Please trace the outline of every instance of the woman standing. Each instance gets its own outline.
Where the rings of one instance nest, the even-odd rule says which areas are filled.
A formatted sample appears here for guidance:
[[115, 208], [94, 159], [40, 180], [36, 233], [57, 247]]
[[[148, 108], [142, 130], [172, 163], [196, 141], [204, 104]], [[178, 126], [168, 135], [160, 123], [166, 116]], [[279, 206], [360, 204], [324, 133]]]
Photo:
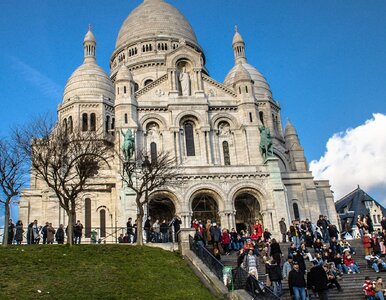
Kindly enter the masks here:
[[17, 245], [21, 245], [23, 239], [23, 235], [24, 231], [23, 228], [23, 224], [21, 220], [19, 220], [16, 225], [16, 227], [15, 240]]

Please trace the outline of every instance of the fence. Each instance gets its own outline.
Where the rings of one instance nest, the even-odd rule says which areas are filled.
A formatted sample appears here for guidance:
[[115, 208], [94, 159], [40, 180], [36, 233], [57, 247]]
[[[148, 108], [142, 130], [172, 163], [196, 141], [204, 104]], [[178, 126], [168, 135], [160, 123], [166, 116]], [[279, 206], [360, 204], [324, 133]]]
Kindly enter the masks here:
[[[84, 230], [80, 241], [84, 244], [115, 244], [120, 243], [120, 237], [125, 238], [127, 231], [126, 227], [93, 227], [86, 231]], [[155, 234], [154, 232], [150, 232], [150, 242], [155, 243], [170, 242], [174, 242], [174, 230], [171, 226], [166, 234]], [[28, 228], [24, 228], [22, 244], [28, 244]], [[3, 239], [3, 234], [4, 228], [0, 228], [0, 244]], [[129, 238], [128, 242], [135, 242], [134, 236], [129, 234]], [[146, 240], [146, 233], [143, 229], [143, 236], [145, 242]], [[42, 243], [42, 233], [40, 229], [40, 243]], [[12, 243], [16, 243], [15, 239]]]
[[254, 297], [253, 299], [280, 299], [280, 297], [276, 296], [270, 288], [265, 285], [262, 281], [258, 281], [255, 277], [249, 275], [243, 268], [239, 267], [232, 269], [231, 274], [227, 274], [227, 268], [220, 261], [215, 258], [212, 254], [203, 244], [204, 243], [199, 244], [195, 242], [192, 236], [189, 236], [189, 240], [190, 248], [202, 261], [219, 279], [219, 280], [225, 284], [231, 289], [244, 289]]

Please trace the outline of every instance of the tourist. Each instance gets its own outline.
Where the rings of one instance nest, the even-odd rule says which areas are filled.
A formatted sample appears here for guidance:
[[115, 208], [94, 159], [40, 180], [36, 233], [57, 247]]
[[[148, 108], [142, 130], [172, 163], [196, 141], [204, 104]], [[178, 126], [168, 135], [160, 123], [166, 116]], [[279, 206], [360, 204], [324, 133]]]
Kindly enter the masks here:
[[287, 261], [284, 262], [282, 270], [282, 274], [283, 280], [288, 280], [289, 273], [293, 268], [293, 258], [289, 256], [288, 255]]
[[290, 271], [288, 277], [288, 283], [291, 295], [293, 295], [294, 299], [295, 300], [305, 300], [307, 299], [306, 292], [306, 282], [304, 276], [304, 272], [300, 271], [299, 265], [295, 260], [293, 263], [293, 270]]
[[364, 248], [365, 256], [370, 254], [372, 250], [372, 243], [371, 238], [369, 234], [364, 234], [363, 238], [362, 239], [363, 246]]
[[256, 230], [257, 236], [257, 240], [263, 236], [263, 228], [261, 223], [259, 219], [256, 219], [255, 223], [253, 227], [254, 227], [254, 230]]
[[343, 262], [343, 258], [342, 258], [340, 253], [337, 253], [333, 260], [333, 262], [335, 266], [340, 272], [341, 273], [347, 274], [348, 273], [348, 269], [346, 265]]
[[33, 234], [33, 225], [34, 223], [32, 222], [28, 225], [27, 230], [27, 244], [32, 244], [34, 243]]
[[121, 234], [120, 235], [118, 238], [118, 243], [124, 243], [124, 236], [125, 235]]
[[156, 220], [153, 224], [152, 226], [152, 230], [154, 235], [153, 237], [153, 241], [157, 243], [159, 242], [160, 234], [160, 226], [159, 221], [157, 218]]
[[226, 255], [229, 255], [230, 253], [230, 249], [231, 237], [227, 229], [223, 229], [221, 239], [221, 244]]
[[49, 224], [47, 221], [44, 226], [43, 226], [41, 230], [42, 238], [42, 243], [45, 244], [47, 243], [47, 228], [49, 225]]
[[258, 261], [256, 256], [254, 255], [253, 250], [250, 249], [247, 255], [245, 255], [244, 260], [244, 267], [248, 274], [258, 279], [258, 270], [257, 272], [258, 265]]
[[386, 270], [386, 263], [378, 256], [373, 252], [369, 255], [366, 255], [365, 258], [371, 266], [372, 267], [374, 271], [378, 273], [381, 270]]
[[265, 228], [264, 232], [263, 233], [263, 237], [265, 242], [268, 242], [271, 238], [272, 234], [269, 232], [268, 228]]
[[282, 295], [282, 284], [281, 282], [282, 278], [282, 274], [281, 270], [280, 263], [274, 259], [271, 262], [267, 261], [266, 265], [266, 269], [273, 288], [273, 292], [277, 297], [281, 297]]
[[221, 259], [221, 253], [219, 249], [218, 245], [215, 245], [213, 248], [213, 255], [219, 262]]
[[7, 244], [12, 244], [13, 242], [14, 237], [15, 233], [15, 226], [12, 221], [12, 219], [9, 219], [8, 228], [7, 226], [8, 233], [8, 237]]
[[144, 228], [146, 239], [146, 243], [150, 243], [151, 241], [151, 218], [152, 217], [148, 216], [144, 224]]
[[204, 239], [207, 245], [211, 244], [212, 240], [210, 230], [212, 226], [211, 221], [210, 219], [207, 219], [207, 221], [205, 225], [205, 230]]
[[325, 264], [322, 266], [326, 273], [328, 281], [328, 287], [331, 288], [334, 286], [336, 286], [339, 292], [341, 292], [343, 291], [340, 285], [337, 280], [336, 276], [334, 273], [334, 272], [331, 267], [333, 265]]
[[178, 242], [178, 232], [180, 231], [180, 227], [182, 223], [182, 222], [179, 216], [176, 215], [172, 221], [172, 223], [174, 230], [175, 238], [175, 242]]
[[46, 239], [47, 244], [53, 244], [55, 237], [55, 232], [56, 232], [54, 228], [52, 227], [52, 223], [49, 223], [47, 227], [46, 226], [47, 234], [47, 241]]
[[60, 224], [59, 227], [56, 232], [55, 237], [57, 243], [60, 244], [64, 244], [64, 239], [65, 235], [64, 230], [64, 225], [62, 224]]
[[310, 270], [307, 277], [308, 281], [308, 287], [318, 294], [320, 300], [327, 300], [328, 298], [328, 278], [325, 269], [321, 266], [316, 263], [318, 262], [313, 262], [313, 265]]
[[310, 262], [314, 259], [313, 258], [311, 254], [308, 250], [306, 246], [305, 242], [302, 242], [300, 248], [300, 250], [303, 256], [303, 258], [307, 258]]
[[289, 229], [291, 242], [294, 243], [296, 249], [300, 247], [300, 240], [299, 235], [298, 228], [295, 221], [293, 221], [292, 224]]
[[280, 230], [282, 237], [282, 242], [285, 243], [286, 243], [287, 231], [287, 226], [285, 222], [285, 218], [282, 218], [280, 222], [279, 221]]
[[375, 284], [375, 295], [376, 299], [380, 300], [384, 300], [386, 292], [385, 287], [382, 280], [382, 277], [377, 277]]
[[[163, 243], [168, 243], [169, 241], [169, 227], [165, 220], [163, 220], [160, 226], [161, 239]], [[198, 228], [199, 230], [199, 227]]]
[[365, 281], [363, 285], [362, 290], [363, 290], [365, 294], [365, 298], [368, 300], [375, 300], [375, 285], [373, 281], [367, 276], [365, 277]]
[[133, 218], [129, 217], [126, 225], [127, 228], [128, 240], [129, 243], [133, 243], [134, 239], [134, 233], [133, 228], [132, 219]]
[[33, 244], [39, 244], [41, 236], [40, 237], [41, 226], [38, 226], [38, 221], [36, 220], [34, 220], [32, 227], [32, 232]]
[[18, 222], [16, 224], [15, 240], [17, 245], [21, 245], [23, 238], [24, 229], [23, 228], [23, 224], [21, 220], [18, 220]]
[[129, 237], [127, 233], [126, 232], [123, 238], [123, 243], [129, 243]]
[[219, 244], [221, 241], [221, 231], [219, 227], [218, 227], [216, 222], [215, 221], [212, 225], [212, 227], [210, 229], [211, 239], [214, 247], [215, 247], [219, 248]]
[[270, 248], [269, 256], [272, 257], [280, 266], [282, 253], [279, 243], [275, 240], [277, 239], [272, 239], [271, 243]]
[[351, 255], [351, 254], [347, 253], [349, 254], [345, 255], [343, 259], [344, 263], [348, 269], [348, 273], [350, 274], [351, 273], [355, 274], [356, 273], [360, 273], [359, 267], [358, 266], [353, 259]]
[[80, 221], [81, 220], [77, 220], [76, 224], [74, 226], [74, 244], [81, 244], [81, 240], [83, 228], [83, 226]]
[[203, 258], [203, 254], [205, 245], [203, 236], [198, 227], [197, 227], [195, 232], [194, 239], [196, 247], [197, 250], [199, 255], [198, 255], [201, 259]]

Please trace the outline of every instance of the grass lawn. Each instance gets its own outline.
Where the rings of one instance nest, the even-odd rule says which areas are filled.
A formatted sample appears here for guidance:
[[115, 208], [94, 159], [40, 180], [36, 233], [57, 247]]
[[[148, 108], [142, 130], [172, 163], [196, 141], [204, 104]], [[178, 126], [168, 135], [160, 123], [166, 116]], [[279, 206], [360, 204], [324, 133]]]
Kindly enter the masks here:
[[0, 299], [150, 299], [182, 299], [206, 300], [217, 299], [202, 284], [189, 268], [187, 264], [178, 254], [165, 251], [160, 249], [148, 247], [113, 245], [83, 245], [70, 247], [61, 245], [23, 245], [25, 246], [0, 247]]

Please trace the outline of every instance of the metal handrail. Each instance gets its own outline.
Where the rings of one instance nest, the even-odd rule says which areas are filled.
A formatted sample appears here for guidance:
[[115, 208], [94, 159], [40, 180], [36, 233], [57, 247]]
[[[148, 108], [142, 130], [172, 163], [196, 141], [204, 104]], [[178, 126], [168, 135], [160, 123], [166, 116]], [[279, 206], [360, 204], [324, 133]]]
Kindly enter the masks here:
[[195, 242], [192, 236], [189, 236], [190, 251], [191, 249], [213, 273], [219, 278], [222, 283], [223, 281], [223, 270], [224, 266], [219, 260], [215, 258], [205, 246], [195, 243]]

